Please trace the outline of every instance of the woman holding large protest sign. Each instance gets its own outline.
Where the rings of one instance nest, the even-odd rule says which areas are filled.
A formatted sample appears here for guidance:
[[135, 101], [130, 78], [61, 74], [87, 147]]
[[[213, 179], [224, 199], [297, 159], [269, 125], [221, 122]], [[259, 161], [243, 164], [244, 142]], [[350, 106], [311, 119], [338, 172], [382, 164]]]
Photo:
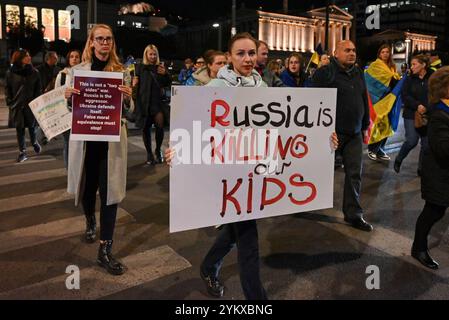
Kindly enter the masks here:
[[9, 108], [10, 116], [16, 131], [19, 148], [19, 155], [17, 161], [20, 162], [27, 161], [25, 135], [25, 128], [28, 128], [31, 142], [36, 153], [41, 153], [41, 147], [37, 141], [35, 128], [37, 124], [34, 116], [28, 104], [34, 99], [41, 95], [41, 84], [39, 74], [37, 70], [32, 67], [30, 54], [25, 49], [19, 49], [13, 53], [11, 61], [12, 66], [6, 75], [6, 86], [5, 88], [6, 102]]
[[[219, 274], [225, 257], [236, 245], [238, 250], [238, 261], [241, 285], [246, 299], [253, 300], [261, 300], [268, 299], [260, 278], [259, 252], [258, 235], [256, 220], [245, 220], [220, 226], [220, 231], [214, 243], [201, 264], [200, 275], [205, 283], [208, 293], [212, 296], [221, 298], [224, 294], [224, 286], [219, 279]], [[221, 68], [216, 79], [212, 79], [207, 85], [211, 87], [267, 87], [259, 74], [254, 68], [257, 60], [257, 42], [249, 33], [241, 33], [232, 38], [228, 46], [229, 50], [230, 64]], [[168, 148], [165, 153], [167, 162], [169, 166], [174, 157], [174, 149]], [[332, 139], [334, 148], [339, 144], [334, 133]]]
[[[81, 200], [86, 218], [86, 232], [85, 237], [87, 242], [95, 242], [96, 225], [95, 212], [96, 193], [99, 188], [101, 202], [100, 217], [101, 230], [100, 235], [100, 244], [97, 262], [111, 274], [118, 275], [125, 273], [125, 266], [113, 257], [111, 253], [118, 204], [124, 199], [126, 190], [127, 156], [127, 138], [126, 121], [123, 116], [121, 120], [120, 142], [86, 141], [70, 141], [68, 173], [68, 192], [75, 194], [75, 200], [76, 206]], [[82, 57], [82, 63], [70, 70], [84, 70], [114, 72], [124, 72], [125, 70], [116, 53], [116, 47], [112, 30], [108, 25], [98, 24], [92, 28], [89, 34]], [[120, 85], [118, 89], [124, 95], [122, 112], [127, 112], [131, 103], [132, 90], [130, 86]], [[71, 86], [66, 89], [66, 98], [68, 99], [74, 94], [82, 93]]]
[[[202, 263], [200, 270], [200, 275], [206, 285], [207, 292], [214, 297], [222, 297], [224, 294], [224, 286], [219, 279], [219, 273], [225, 256], [237, 245], [238, 251], [238, 261], [240, 273], [240, 280], [246, 298], [252, 300], [262, 300], [267, 299], [266, 293], [260, 278], [259, 253], [258, 234], [256, 220], [249, 220], [236, 223], [227, 224], [222, 226], [214, 244], [207, 254]], [[248, 33], [240, 33], [231, 38], [228, 48], [231, 64], [224, 67], [219, 70], [217, 78], [210, 81], [206, 86], [219, 87], [265, 87], [267, 86], [257, 71], [253, 70], [257, 59], [257, 41]], [[165, 154], [167, 162], [169, 166], [174, 156], [174, 150], [169, 148]]]

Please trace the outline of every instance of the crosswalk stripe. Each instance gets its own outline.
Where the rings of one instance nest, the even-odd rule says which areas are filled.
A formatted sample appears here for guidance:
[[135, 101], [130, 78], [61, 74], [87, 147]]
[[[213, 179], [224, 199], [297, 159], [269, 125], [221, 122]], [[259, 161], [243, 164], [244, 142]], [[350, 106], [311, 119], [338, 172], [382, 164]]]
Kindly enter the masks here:
[[0, 132], [0, 136], [8, 134], [14, 134], [16, 133], [16, 129], [14, 128], [8, 128], [6, 129], [1, 129]]
[[144, 144], [141, 136], [134, 136], [132, 137], [128, 137], [128, 143], [129, 143], [135, 146], [144, 150], [145, 150], [145, 146]]
[[0, 186], [8, 185], [12, 183], [22, 183], [54, 178], [66, 176], [66, 168], [57, 168], [59, 169], [45, 170], [20, 174], [0, 177]]
[[44, 192], [12, 197], [0, 200], [0, 213], [15, 210], [33, 207], [56, 202], [63, 201], [73, 198], [73, 196], [67, 193], [65, 188]]
[[0, 137], [0, 148], [5, 147], [16, 146], [18, 144], [17, 139], [3, 139], [3, 137]]
[[[17, 155], [18, 157], [19, 152], [18, 147], [16, 147], [12, 150], [4, 150], [0, 149], [0, 156], [10, 156], [15, 159]], [[57, 145], [52, 145], [50, 144], [42, 147], [42, 152], [48, 151], [51, 150], [58, 150], [62, 153], [61, 147]], [[26, 150], [28, 156], [33, 156], [37, 157], [40, 155], [35, 154], [33, 147], [29, 144]]]
[[28, 159], [27, 161], [20, 163], [17, 162], [16, 159], [12, 159], [0, 160], [0, 168], [3, 168], [13, 166], [20, 166], [32, 164], [36, 165], [36, 164], [53, 161], [58, 160], [53, 156], [46, 155], [48, 156], [41, 155], [43, 156], [33, 157]]
[[86, 268], [80, 270], [80, 290], [68, 290], [66, 287], [66, 281], [69, 274], [58, 276], [41, 282], [0, 293], [0, 299], [97, 299], [111, 295], [119, 292], [189, 268], [192, 265], [187, 260], [178, 254], [170, 247], [165, 245], [133, 255], [128, 256], [120, 260], [129, 268], [124, 275], [114, 277], [98, 266]]
[[[16, 250], [30, 247], [79, 234], [83, 233], [85, 229], [85, 217], [81, 215], [70, 218], [57, 220], [52, 222], [6, 231], [0, 233], [0, 254]], [[127, 223], [134, 220], [132, 216], [122, 208], [119, 208], [117, 214], [117, 225]], [[97, 211], [97, 221], [99, 221], [99, 214]]]

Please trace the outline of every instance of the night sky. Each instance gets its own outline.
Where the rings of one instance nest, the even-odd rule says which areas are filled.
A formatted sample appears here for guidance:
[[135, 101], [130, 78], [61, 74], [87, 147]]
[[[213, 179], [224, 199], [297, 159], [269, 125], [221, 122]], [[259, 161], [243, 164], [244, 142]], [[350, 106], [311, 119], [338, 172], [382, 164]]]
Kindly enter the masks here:
[[[230, 15], [232, 4], [232, 0], [147, 0], [146, 2], [166, 13], [171, 13], [175, 15], [179, 15], [186, 18], [201, 19], [208, 20], [212, 18], [216, 18], [224, 15], [223, 13]], [[281, 11], [283, 6], [283, 0], [273, 0], [269, 1], [253, 0], [237, 0], [237, 10], [244, 3], [246, 8], [258, 9], [262, 6], [262, 10], [269, 11]], [[314, 7], [318, 7], [324, 5], [325, 1], [289, 0], [289, 9], [296, 10], [305, 11]], [[131, 0], [127, 3], [137, 3], [142, 1], [137, 0], [135, 1]]]

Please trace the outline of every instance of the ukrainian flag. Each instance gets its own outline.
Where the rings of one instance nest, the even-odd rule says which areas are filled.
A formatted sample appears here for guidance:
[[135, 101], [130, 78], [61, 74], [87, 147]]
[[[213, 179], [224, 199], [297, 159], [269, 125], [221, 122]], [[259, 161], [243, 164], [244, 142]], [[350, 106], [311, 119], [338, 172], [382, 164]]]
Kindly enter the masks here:
[[367, 86], [369, 98], [371, 124], [369, 131], [370, 139], [368, 144], [373, 144], [393, 135], [396, 130], [398, 125], [402, 103], [401, 96], [401, 92], [406, 76], [399, 81], [391, 92], [389, 87], [390, 83], [393, 78], [399, 80], [400, 76], [386, 65], [382, 60], [376, 59], [365, 72], [365, 79]]

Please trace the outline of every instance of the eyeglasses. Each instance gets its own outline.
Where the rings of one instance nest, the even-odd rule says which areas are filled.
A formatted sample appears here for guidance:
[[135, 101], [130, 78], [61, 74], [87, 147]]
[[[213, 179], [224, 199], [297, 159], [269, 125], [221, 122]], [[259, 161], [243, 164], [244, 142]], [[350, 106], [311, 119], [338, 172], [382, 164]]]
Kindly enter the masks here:
[[198, 60], [200, 61], [196, 61], [196, 64], [203, 64], [206, 62], [204, 61]]
[[109, 36], [108, 37], [104, 37], [100, 36], [99, 37], [95, 37], [95, 41], [101, 44], [105, 43], [103, 42], [110, 43], [111, 43], [113, 39], [113, 38]]

